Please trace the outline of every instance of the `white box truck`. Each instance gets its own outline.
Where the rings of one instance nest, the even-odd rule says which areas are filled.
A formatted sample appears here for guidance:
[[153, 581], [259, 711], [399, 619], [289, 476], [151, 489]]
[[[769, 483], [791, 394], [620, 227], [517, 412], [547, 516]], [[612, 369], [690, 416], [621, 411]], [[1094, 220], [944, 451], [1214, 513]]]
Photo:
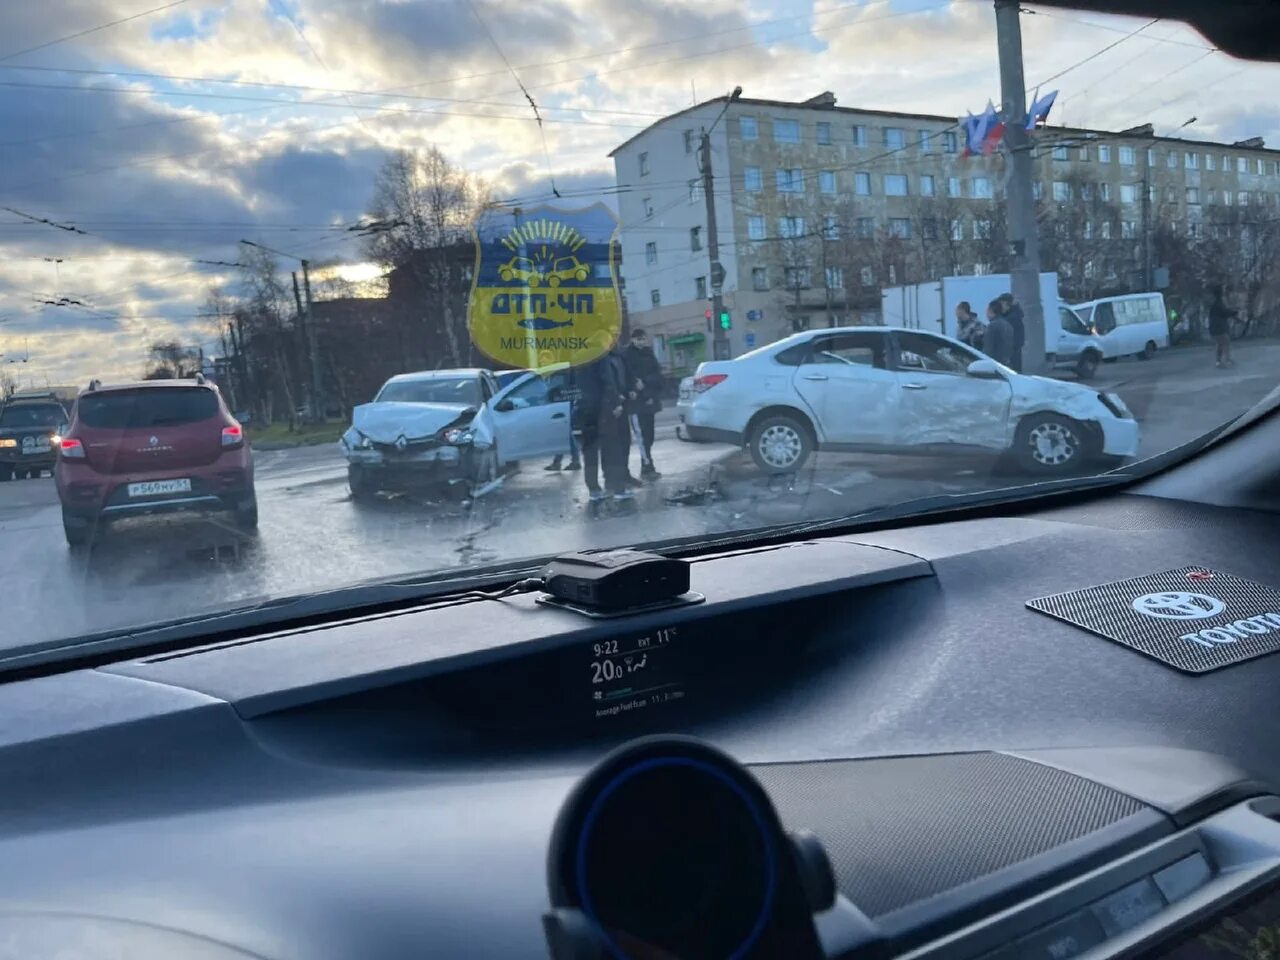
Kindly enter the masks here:
[[[884, 324], [927, 330], [955, 337], [957, 332], [956, 306], [966, 300], [974, 312], [985, 321], [988, 302], [1011, 290], [1011, 277], [1007, 274], [986, 275], [946, 277], [936, 281], [887, 288], [882, 291], [882, 316]], [[1054, 357], [1054, 367], [1074, 368], [1081, 379], [1089, 379], [1104, 355], [1100, 344], [1087, 327], [1059, 297], [1057, 272], [1040, 274], [1041, 301], [1045, 319], [1046, 354]]]

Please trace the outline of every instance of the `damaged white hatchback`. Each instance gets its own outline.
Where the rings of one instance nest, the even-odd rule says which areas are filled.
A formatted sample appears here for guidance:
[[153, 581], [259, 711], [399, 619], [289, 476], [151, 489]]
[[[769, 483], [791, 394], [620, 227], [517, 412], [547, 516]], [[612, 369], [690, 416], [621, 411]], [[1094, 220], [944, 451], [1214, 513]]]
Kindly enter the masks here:
[[443, 493], [455, 499], [471, 499], [494, 488], [509, 465], [522, 459], [569, 453], [571, 421], [568, 393], [555, 379], [530, 372], [501, 389], [491, 371], [480, 369], [454, 369], [403, 374], [390, 378], [371, 402], [354, 408], [352, 425], [339, 442], [348, 463], [349, 486], [354, 499], [368, 499], [380, 491], [414, 490]]

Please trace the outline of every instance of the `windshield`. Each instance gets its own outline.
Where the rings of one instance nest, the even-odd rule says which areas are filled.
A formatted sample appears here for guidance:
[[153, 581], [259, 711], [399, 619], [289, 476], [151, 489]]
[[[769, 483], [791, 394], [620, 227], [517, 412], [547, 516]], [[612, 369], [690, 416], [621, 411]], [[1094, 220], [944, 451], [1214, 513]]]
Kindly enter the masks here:
[[[389, 579], [423, 583], [536, 564], [566, 550], [720, 542], [938, 501], [1088, 483], [1194, 446], [1280, 385], [1280, 115], [1271, 104], [1276, 66], [1233, 60], [1184, 24], [1026, 5], [998, 25], [993, 4], [958, 0], [730, 4], [683, 1], [595, 10], [581, 4], [435, 3], [424, 0], [50, 0], [0, 7], [0, 397], [29, 397], [0, 411], [0, 428], [29, 424], [66, 437], [0, 436], [0, 481], [0, 511], [0, 572], [21, 588], [6, 609], [1, 651], [62, 644], [244, 608], [283, 618], [290, 596], [347, 603], [347, 587]], [[48, 397], [78, 398], [68, 431]]]
[[482, 399], [479, 381], [474, 378], [462, 379], [442, 379], [398, 381], [388, 383], [377, 395], [375, 402], [438, 403], [472, 405], [479, 405]]
[[0, 428], [43, 427], [54, 427], [66, 422], [66, 414], [59, 405], [49, 404], [20, 404], [7, 406], [0, 410]]

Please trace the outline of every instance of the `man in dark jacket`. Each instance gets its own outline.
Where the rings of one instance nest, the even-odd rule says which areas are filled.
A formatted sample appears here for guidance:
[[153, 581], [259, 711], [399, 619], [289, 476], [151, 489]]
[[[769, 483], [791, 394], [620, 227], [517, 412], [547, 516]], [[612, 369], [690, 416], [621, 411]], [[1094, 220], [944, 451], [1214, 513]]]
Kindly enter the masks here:
[[1236, 311], [1232, 309], [1226, 304], [1223, 287], [1217, 284], [1213, 289], [1213, 299], [1208, 310], [1209, 322], [1209, 332], [1216, 344], [1216, 366], [1220, 368], [1233, 366], [1234, 362], [1231, 357], [1230, 330], [1231, 319], [1236, 315]]
[[[604, 357], [578, 369], [576, 378], [580, 391], [578, 411], [582, 430], [582, 452], [584, 463], [584, 477], [593, 505], [610, 497], [620, 506], [633, 506], [634, 502], [628, 483], [629, 427], [626, 412], [630, 391], [626, 363], [620, 345], [616, 345]], [[600, 489], [600, 469], [603, 469], [605, 492]]]
[[1025, 342], [1025, 336], [1024, 313], [1020, 304], [1015, 301], [1011, 293], [1005, 293], [999, 299], [1002, 305], [1003, 316], [1011, 327], [1013, 334], [1013, 343], [1008, 364], [1016, 372], [1022, 372], [1023, 359], [1022, 355]]
[[1003, 312], [1003, 306], [1000, 300], [994, 300], [988, 305], [987, 312], [988, 322], [984, 337], [984, 352], [992, 359], [1006, 366], [1012, 366], [1010, 362], [1013, 352], [1016, 332]]
[[637, 328], [631, 331], [630, 342], [625, 352], [628, 373], [635, 396], [629, 405], [630, 423], [633, 438], [640, 450], [641, 462], [641, 479], [646, 480], [656, 480], [661, 476], [656, 470], [651, 456], [655, 432], [655, 416], [662, 406], [661, 402], [662, 372], [645, 331]]

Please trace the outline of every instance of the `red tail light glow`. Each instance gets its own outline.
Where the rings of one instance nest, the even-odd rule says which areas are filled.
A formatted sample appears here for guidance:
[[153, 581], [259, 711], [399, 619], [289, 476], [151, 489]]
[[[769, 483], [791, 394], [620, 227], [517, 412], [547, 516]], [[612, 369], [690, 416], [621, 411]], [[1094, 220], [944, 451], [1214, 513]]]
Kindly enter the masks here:
[[67, 458], [85, 458], [86, 454], [82, 441], [79, 439], [71, 437], [59, 437], [55, 445], [59, 452], [60, 456]]
[[727, 379], [728, 374], [705, 374], [707, 375], [696, 376], [693, 381], [693, 388], [695, 392], [704, 392]]
[[221, 438], [221, 445], [225, 448], [233, 448], [241, 446], [244, 442], [243, 429], [240, 424], [233, 424], [223, 428]]

